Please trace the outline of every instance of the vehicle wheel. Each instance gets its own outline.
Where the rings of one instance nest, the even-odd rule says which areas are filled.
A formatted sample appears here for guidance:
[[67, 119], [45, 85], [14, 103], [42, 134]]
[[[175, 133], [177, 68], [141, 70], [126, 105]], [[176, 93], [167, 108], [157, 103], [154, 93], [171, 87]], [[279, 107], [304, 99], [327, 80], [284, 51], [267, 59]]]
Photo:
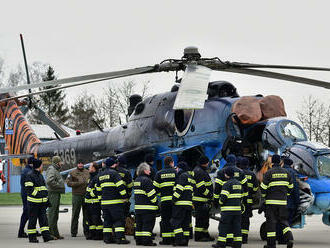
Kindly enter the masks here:
[[267, 238], [266, 221], [265, 223], [264, 221], [260, 227], [260, 238], [265, 241]]

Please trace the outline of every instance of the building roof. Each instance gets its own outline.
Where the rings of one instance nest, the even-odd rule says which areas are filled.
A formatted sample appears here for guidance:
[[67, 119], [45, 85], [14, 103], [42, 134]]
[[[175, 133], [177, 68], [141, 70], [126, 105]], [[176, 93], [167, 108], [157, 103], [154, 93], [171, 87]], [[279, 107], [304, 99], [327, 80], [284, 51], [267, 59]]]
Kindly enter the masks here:
[[[48, 125], [36, 124], [30, 124], [32, 129], [35, 131], [36, 136], [40, 139], [56, 139], [56, 137], [54, 133], [54, 130], [49, 127]], [[75, 136], [75, 130], [72, 129], [63, 125], [61, 125], [62, 128], [70, 134], [70, 136]]]

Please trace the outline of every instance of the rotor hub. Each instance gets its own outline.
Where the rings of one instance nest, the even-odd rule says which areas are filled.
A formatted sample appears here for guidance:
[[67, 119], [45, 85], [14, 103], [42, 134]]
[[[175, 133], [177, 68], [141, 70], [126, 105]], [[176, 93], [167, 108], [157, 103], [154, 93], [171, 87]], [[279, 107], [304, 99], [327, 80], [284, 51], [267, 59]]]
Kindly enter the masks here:
[[184, 53], [183, 58], [187, 59], [188, 60], [197, 60], [201, 58], [201, 54], [199, 53], [198, 48], [193, 46], [189, 46], [184, 49]]

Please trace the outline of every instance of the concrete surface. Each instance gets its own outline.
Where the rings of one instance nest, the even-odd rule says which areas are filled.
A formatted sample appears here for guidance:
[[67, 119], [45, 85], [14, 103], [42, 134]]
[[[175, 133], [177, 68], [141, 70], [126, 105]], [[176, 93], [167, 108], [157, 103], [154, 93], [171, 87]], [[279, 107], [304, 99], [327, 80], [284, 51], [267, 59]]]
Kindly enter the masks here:
[[[127, 237], [131, 240], [131, 245], [125, 245], [121, 246], [117, 245], [107, 245], [100, 241], [91, 241], [87, 240], [83, 237], [81, 224], [79, 227], [78, 237], [74, 238], [70, 237], [70, 226], [71, 210], [70, 206], [65, 206], [69, 208], [69, 213], [60, 213], [59, 224], [60, 233], [66, 238], [63, 240], [52, 241], [48, 243], [43, 243], [41, 238], [39, 238], [40, 244], [29, 244], [27, 239], [18, 239], [17, 236], [18, 227], [21, 213], [21, 207], [0, 207], [0, 247], [3, 248], [26, 247], [80, 247], [107, 247], [111, 246], [122, 247], [135, 247], [135, 243], [132, 236]], [[306, 218], [307, 224], [304, 229], [294, 229], [293, 232], [295, 240], [295, 247], [316, 248], [330, 248], [330, 227], [323, 224], [320, 215], [317, 216], [310, 216]], [[252, 224], [250, 233], [249, 244], [243, 245], [243, 247], [250, 248], [262, 248], [265, 243], [259, 239], [259, 228], [264, 220], [263, 215], [259, 215], [255, 212], [251, 222]], [[189, 246], [192, 247], [211, 247], [212, 242], [204, 243], [190, 241]], [[212, 220], [211, 222], [210, 231], [215, 238], [217, 235], [217, 222]], [[154, 230], [157, 234], [156, 241], [160, 241], [159, 234], [159, 225], [158, 221]], [[167, 247], [165, 246], [157, 246], [160, 247]], [[282, 245], [280, 247], [287, 247]], [[64, 208], [62, 205], [61, 209]]]

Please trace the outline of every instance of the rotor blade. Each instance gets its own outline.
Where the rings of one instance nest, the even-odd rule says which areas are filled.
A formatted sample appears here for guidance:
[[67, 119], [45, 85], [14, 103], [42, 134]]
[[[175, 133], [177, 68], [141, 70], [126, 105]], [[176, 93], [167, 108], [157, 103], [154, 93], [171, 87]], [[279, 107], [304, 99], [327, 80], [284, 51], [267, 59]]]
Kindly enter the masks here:
[[320, 67], [314, 67], [298, 66], [280, 65], [274, 65], [256, 64], [249, 63], [231, 62], [224, 62], [227, 64], [236, 68], [260, 68], [279, 69], [287, 69], [306, 70], [325, 71], [330, 71], [330, 68]]
[[213, 68], [214, 70], [230, 72], [250, 75], [257, 76], [270, 78], [283, 80], [288, 81], [290, 81], [303, 84], [311, 85], [325, 88], [330, 89], [330, 82], [323, 81], [302, 77], [285, 74], [267, 71], [259, 70], [244, 68], [232, 68], [228, 67], [230, 68]]
[[60, 84], [62, 85], [76, 82], [99, 79], [99, 81], [114, 77], [117, 78], [135, 75], [142, 74], [150, 72], [154, 72], [155, 68], [154, 66], [145, 66], [147, 67], [142, 67], [138, 68], [119, 71], [110, 72], [94, 74], [87, 75], [68, 78], [50, 81], [39, 83], [27, 85], [23, 85], [15, 87], [9, 87], [0, 89], [0, 93], [16, 92], [21, 90], [28, 89], [38, 88], [50, 86], [56, 86]]
[[122, 76], [117, 76], [119, 77], [114, 77], [104, 78], [97, 80], [88, 81], [80, 83], [73, 84], [69, 85], [52, 88], [36, 92], [29, 93], [17, 96], [9, 97], [10, 98], [5, 98], [0, 100], [0, 103], [24, 97], [26, 97], [40, 94], [62, 89], [74, 87], [86, 84], [88, 84], [103, 81], [117, 78]]
[[34, 108], [36, 109], [37, 114], [37, 118], [45, 124], [49, 126], [51, 128], [62, 138], [68, 137], [71, 135], [66, 131], [54, 120], [45, 113], [42, 109], [35, 105], [34, 104]]

